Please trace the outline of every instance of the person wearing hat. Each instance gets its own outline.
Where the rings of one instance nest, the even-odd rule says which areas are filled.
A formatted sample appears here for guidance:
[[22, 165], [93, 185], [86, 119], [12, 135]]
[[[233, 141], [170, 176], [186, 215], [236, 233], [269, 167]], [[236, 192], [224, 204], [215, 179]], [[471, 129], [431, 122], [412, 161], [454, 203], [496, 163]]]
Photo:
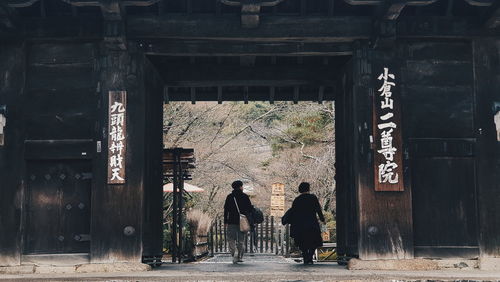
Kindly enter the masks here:
[[224, 206], [224, 222], [226, 229], [229, 248], [231, 255], [233, 258], [233, 265], [242, 262], [245, 246], [244, 247], [246, 233], [240, 231], [240, 213], [246, 216], [250, 216], [254, 208], [250, 200], [249, 196], [243, 193], [243, 182], [238, 180], [231, 184], [233, 190], [226, 198]]

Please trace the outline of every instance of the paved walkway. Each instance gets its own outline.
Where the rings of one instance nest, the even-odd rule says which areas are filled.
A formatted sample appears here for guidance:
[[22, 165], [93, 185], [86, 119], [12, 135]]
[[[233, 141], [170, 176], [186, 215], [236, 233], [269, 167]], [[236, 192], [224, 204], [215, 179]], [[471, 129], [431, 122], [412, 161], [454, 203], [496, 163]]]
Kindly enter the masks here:
[[312, 265], [304, 265], [293, 260], [277, 256], [265, 255], [246, 256], [243, 263], [236, 265], [232, 265], [230, 255], [219, 255], [206, 261], [187, 264], [166, 264], [149, 272], [125, 273], [88, 273], [84, 274], [0, 275], [0, 280], [5, 279], [11, 281], [396, 281], [434, 280], [443, 281], [471, 280], [482, 281], [500, 281], [500, 272], [490, 272], [475, 270], [423, 271], [351, 271], [333, 263], [319, 263]]

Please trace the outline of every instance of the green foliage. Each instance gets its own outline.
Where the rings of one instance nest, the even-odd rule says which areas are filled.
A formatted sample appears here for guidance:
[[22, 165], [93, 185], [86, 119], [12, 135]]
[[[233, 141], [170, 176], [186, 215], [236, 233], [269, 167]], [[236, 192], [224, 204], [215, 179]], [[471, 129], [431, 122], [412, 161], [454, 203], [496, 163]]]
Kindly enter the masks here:
[[334, 216], [332, 212], [324, 211], [323, 212], [326, 223], [326, 228], [329, 230], [330, 234], [330, 241], [335, 242], [336, 242], [337, 238], [336, 237], [336, 221]]
[[333, 124], [330, 116], [326, 112], [314, 111], [316, 112], [297, 113], [293, 113], [285, 117], [284, 121], [287, 127], [285, 134], [287, 135], [288, 139], [281, 136], [272, 138], [271, 147], [274, 155], [276, 155], [287, 147], [292, 149], [302, 145], [309, 146], [324, 142], [327, 138], [328, 131]]
[[[269, 104], [257, 102], [256, 103], [246, 104], [241, 105], [240, 107], [243, 114], [244, 119], [248, 122], [256, 119], [260, 117], [270, 111], [274, 106]], [[284, 116], [277, 111], [275, 111], [261, 119], [269, 126], [272, 122], [282, 120]]]
[[291, 126], [286, 132], [292, 139], [306, 145], [312, 145], [325, 139], [326, 135], [326, 129], [332, 122], [328, 115], [324, 113], [320, 112], [314, 112], [312, 113], [307, 113], [306, 115], [300, 114], [295, 115], [290, 118], [289, 122]]

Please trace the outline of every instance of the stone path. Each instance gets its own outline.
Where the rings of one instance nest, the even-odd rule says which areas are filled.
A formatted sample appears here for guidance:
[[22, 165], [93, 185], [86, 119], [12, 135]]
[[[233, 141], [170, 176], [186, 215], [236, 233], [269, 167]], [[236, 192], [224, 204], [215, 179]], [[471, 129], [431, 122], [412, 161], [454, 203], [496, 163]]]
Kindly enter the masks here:
[[472, 280], [477, 281], [500, 281], [500, 272], [491, 272], [475, 270], [425, 271], [351, 271], [334, 263], [319, 263], [312, 265], [304, 265], [291, 259], [270, 255], [262, 255], [246, 256], [242, 264], [232, 265], [230, 255], [222, 254], [204, 261], [180, 265], [168, 263], [151, 271], [144, 272], [102, 273], [87, 273], [10, 275], [0, 275], [0, 280], [4, 279], [10, 281], [397, 281], [435, 280], [440, 281]]

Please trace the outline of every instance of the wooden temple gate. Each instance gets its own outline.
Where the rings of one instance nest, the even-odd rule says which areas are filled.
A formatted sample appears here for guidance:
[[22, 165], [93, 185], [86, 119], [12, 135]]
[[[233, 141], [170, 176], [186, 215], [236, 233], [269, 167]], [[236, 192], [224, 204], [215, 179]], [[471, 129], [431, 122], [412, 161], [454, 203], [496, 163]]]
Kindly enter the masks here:
[[337, 244], [339, 255], [364, 259], [411, 259], [417, 257], [500, 257], [500, 156], [499, 127], [494, 123], [498, 112], [500, 81], [500, 1], [488, 0], [316, 0], [181, 1], [149, 0], [5, 0], [0, 6], [0, 265], [19, 265], [27, 256], [80, 253], [93, 263], [114, 262], [140, 262], [145, 257], [162, 255], [162, 105], [174, 101], [270, 101], [336, 101]]

